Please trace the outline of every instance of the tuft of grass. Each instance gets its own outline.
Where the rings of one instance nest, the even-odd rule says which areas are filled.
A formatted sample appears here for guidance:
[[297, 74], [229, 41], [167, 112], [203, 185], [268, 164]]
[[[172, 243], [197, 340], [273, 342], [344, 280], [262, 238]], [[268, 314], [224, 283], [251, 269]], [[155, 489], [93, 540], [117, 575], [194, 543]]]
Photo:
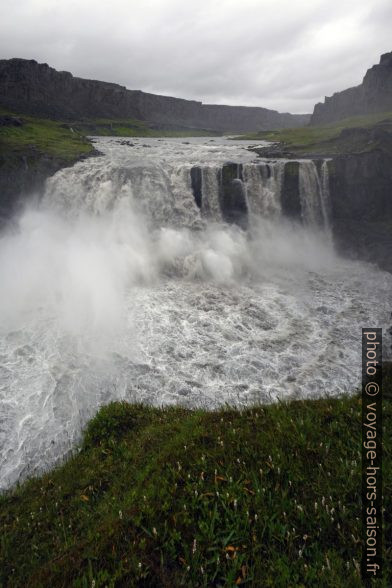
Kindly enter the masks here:
[[[103, 408], [88, 425], [79, 451], [62, 466], [38, 478], [26, 482], [0, 498], [0, 530], [1, 534], [0, 585], [45, 587], [188, 586], [323, 587], [360, 587], [359, 565], [361, 554], [361, 401], [358, 395], [347, 397], [288, 402], [250, 408], [240, 411], [228, 408], [212, 412], [175, 407], [161, 408], [115, 402]], [[391, 512], [392, 438], [384, 433], [384, 501], [386, 513]], [[385, 576], [378, 586], [391, 586], [391, 540], [386, 543]], [[386, 393], [384, 405], [384, 424], [387, 432], [392, 422], [392, 400]], [[385, 536], [391, 538], [391, 517], [385, 521]], [[391, 373], [384, 379], [390, 393]]]
[[134, 432], [146, 426], [150, 417], [148, 407], [140, 404], [129, 404], [125, 402], [115, 402], [101, 408], [99, 412], [88, 424], [84, 433], [83, 443], [82, 447], [84, 450], [98, 446], [112, 446], [127, 433]]
[[347, 153], [366, 150], [372, 146], [365, 144], [359, 144], [357, 139], [348, 137], [338, 141], [339, 136], [344, 129], [353, 128], [370, 128], [383, 123], [389, 126], [392, 122], [392, 112], [386, 112], [348, 118], [340, 121], [319, 126], [306, 126], [297, 128], [272, 131], [263, 131], [242, 135], [234, 138], [236, 139], [251, 140], [263, 140], [282, 143], [287, 149], [299, 155], [307, 153], [322, 154], [330, 154]]

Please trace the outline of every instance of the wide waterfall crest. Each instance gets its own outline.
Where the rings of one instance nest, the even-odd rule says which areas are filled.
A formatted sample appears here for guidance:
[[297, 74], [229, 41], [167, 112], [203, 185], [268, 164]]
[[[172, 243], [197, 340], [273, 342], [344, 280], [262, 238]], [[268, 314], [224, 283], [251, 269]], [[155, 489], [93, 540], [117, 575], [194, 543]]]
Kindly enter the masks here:
[[[278, 219], [285, 215], [281, 200], [282, 189], [284, 185], [286, 160], [254, 160], [234, 163], [225, 161], [219, 152], [218, 162], [211, 157], [194, 165], [177, 156], [167, 159], [134, 157], [118, 159], [109, 151], [112, 157], [98, 158], [61, 171], [48, 181], [43, 204], [70, 214], [87, 213], [100, 214], [115, 207], [120, 200], [129, 200], [131, 206], [140, 212], [156, 226], [182, 226], [192, 228], [203, 226], [203, 220], [218, 222], [246, 215], [251, 226], [259, 218]], [[298, 220], [311, 227], [328, 231], [330, 227], [328, 160], [322, 161], [319, 166], [312, 160], [299, 160], [299, 197], [301, 214]], [[235, 189], [236, 182], [242, 185], [242, 197], [240, 188]], [[238, 199], [244, 200], [238, 210]]]

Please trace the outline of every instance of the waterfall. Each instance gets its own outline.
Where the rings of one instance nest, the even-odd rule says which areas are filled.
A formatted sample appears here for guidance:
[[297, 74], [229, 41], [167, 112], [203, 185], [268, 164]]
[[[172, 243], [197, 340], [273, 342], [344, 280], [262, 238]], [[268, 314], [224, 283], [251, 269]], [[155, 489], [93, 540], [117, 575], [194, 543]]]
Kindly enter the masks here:
[[[215, 408], [227, 404], [245, 406], [279, 398], [342, 394], [356, 388], [361, 355], [352, 340], [363, 324], [363, 317], [388, 332], [392, 299], [392, 276], [367, 265], [340, 260], [322, 234], [305, 226], [329, 227], [329, 183], [327, 162], [260, 160], [241, 140], [237, 144], [229, 139], [134, 139], [131, 145], [113, 137], [94, 140], [102, 156], [90, 158], [58, 172], [48, 182], [41, 202], [29, 204], [0, 242], [0, 354], [2, 358], [0, 374], [0, 489], [5, 489], [22, 479], [56, 465], [81, 440], [81, 432], [99, 407], [117, 399], [160, 406], [177, 403], [190, 408]], [[284, 222], [283, 215], [299, 222]]]
[[[286, 160], [247, 162], [241, 163], [209, 162], [191, 166], [185, 162], [166, 161], [148, 162], [144, 160], [120, 161], [107, 157], [78, 163], [73, 167], [64, 169], [48, 180], [42, 205], [59, 210], [69, 216], [85, 213], [99, 216], [121, 204], [142, 213], [152, 226], [182, 226], [190, 228], [202, 227], [206, 221], [221, 222], [234, 222], [243, 228], [251, 226], [259, 217], [275, 221], [285, 213], [282, 205]], [[318, 166], [312, 160], [300, 160], [299, 165], [298, 190], [298, 207], [303, 223], [308, 226], [322, 229], [330, 235], [330, 207], [328, 161], [324, 161]]]
[[327, 161], [324, 161], [321, 167], [321, 178], [319, 175], [315, 162], [311, 160], [300, 161], [299, 172], [299, 194], [302, 213], [302, 217], [304, 224], [312, 227], [322, 227], [327, 233], [329, 230], [329, 182]]
[[285, 161], [279, 161], [275, 162], [262, 162], [258, 165], [252, 164], [243, 164], [243, 177], [246, 189], [247, 200], [251, 217], [258, 216], [269, 218], [277, 218], [281, 216], [281, 192]]
[[220, 180], [220, 168], [214, 167], [203, 167], [201, 171], [201, 186], [202, 196], [201, 207], [202, 215], [214, 221], [218, 222], [222, 221], [222, 214], [219, 200]]
[[109, 159], [103, 162], [100, 157], [94, 161], [83, 161], [72, 167], [63, 169], [47, 181], [45, 193], [41, 205], [60, 211], [68, 216], [76, 216], [83, 213], [99, 216], [121, 204], [140, 212], [155, 226], [187, 226], [191, 228], [202, 225], [200, 213], [192, 191], [189, 166], [185, 165], [174, 166], [154, 165], [117, 165]]
[[[243, 194], [241, 198], [245, 200], [245, 208], [243, 212], [248, 218], [249, 226], [259, 217], [277, 221], [284, 213], [282, 206], [282, 191], [284, 187], [285, 168], [287, 160], [265, 161], [238, 164], [225, 164], [219, 167], [206, 166], [192, 168], [191, 173], [194, 198], [200, 208], [203, 217], [219, 222], [226, 220], [230, 222], [230, 212], [226, 209], [228, 201], [232, 207], [237, 203], [242, 206], [238, 200], [240, 196], [239, 183], [243, 186]], [[298, 205], [303, 223], [309, 227], [320, 228], [324, 230], [325, 234], [331, 235], [330, 221], [330, 206], [328, 160], [323, 161], [319, 167], [311, 160], [303, 160], [299, 162], [298, 187]], [[232, 194], [227, 197], [222, 193], [225, 191]], [[233, 195], [237, 188], [237, 196]], [[246, 224], [239, 222], [244, 228]], [[201, 178], [199, 182], [196, 176]]]

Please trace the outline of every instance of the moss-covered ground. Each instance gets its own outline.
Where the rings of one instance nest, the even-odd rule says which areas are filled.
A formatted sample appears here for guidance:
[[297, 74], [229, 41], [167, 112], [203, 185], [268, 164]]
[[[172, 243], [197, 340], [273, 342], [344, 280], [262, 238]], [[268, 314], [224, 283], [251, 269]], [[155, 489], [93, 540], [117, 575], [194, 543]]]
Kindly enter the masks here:
[[[358, 572], [361, 555], [361, 402], [358, 394], [348, 397], [301, 401], [254, 407], [241, 411], [228, 408], [213, 412], [114, 403], [101, 409], [87, 427], [79, 450], [63, 465], [39, 478], [28, 481], [3, 496], [0, 501], [0, 525], [1, 541], [0, 580], [2, 586], [67, 587], [139, 586], [164, 587], [187, 586], [321, 587], [344, 588], [363, 586]], [[392, 377], [385, 377], [384, 428], [384, 493], [386, 545], [384, 578], [377, 586], [391, 586], [392, 439], [389, 432], [392, 422]]]

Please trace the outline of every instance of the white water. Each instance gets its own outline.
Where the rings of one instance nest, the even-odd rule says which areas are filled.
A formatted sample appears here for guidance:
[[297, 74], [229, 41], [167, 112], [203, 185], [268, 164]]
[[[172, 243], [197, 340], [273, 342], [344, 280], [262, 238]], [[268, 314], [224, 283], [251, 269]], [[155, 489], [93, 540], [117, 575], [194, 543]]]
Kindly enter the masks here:
[[251, 220], [257, 220], [260, 218], [268, 218], [278, 220], [282, 213], [280, 200], [285, 161], [278, 161], [273, 164], [263, 163], [256, 165], [253, 163], [245, 163], [243, 166], [243, 177], [247, 190], [247, 197], [248, 207], [251, 213]]
[[202, 203], [202, 208], [201, 208], [203, 216], [217, 222], [222, 221], [222, 215], [219, 202], [219, 189], [220, 167], [214, 166], [207, 167], [203, 167], [202, 172], [202, 192], [203, 196]]
[[[360, 330], [362, 326], [389, 326], [392, 291], [392, 276], [366, 264], [344, 261], [335, 255], [327, 231], [328, 190], [325, 168], [321, 180], [309, 164], [302, 165], [301, 195], [306, 226], [290, 224], [281, 217], [282, 163], [256, 164], [253, 155], [241, 145], [219, 140], [135, 140], [133, 148], [112, 139], [100, 139], [97, 146], [106, 154], [61, 171], [50, 180], [40, 207], [24, 211], [17, 228], [3, 235], [0, 242], [0, 361], [0, 480], [2, 488], [56, 463], [75, 445], [86, 422], [102, 404], [119, 398], [157, 404], [175, 403], [213, 408], [227, 402], [240, 406], [279, 398], [353, 392], [360, 379]], [[218, 189], [221, 165], [226, 161], [241, 162], [251, 222], [249, 232], [218, 222], [221, 217]], [[194, 204], [189, 171], [194, 164], [202, 167], [202, 210]]]

